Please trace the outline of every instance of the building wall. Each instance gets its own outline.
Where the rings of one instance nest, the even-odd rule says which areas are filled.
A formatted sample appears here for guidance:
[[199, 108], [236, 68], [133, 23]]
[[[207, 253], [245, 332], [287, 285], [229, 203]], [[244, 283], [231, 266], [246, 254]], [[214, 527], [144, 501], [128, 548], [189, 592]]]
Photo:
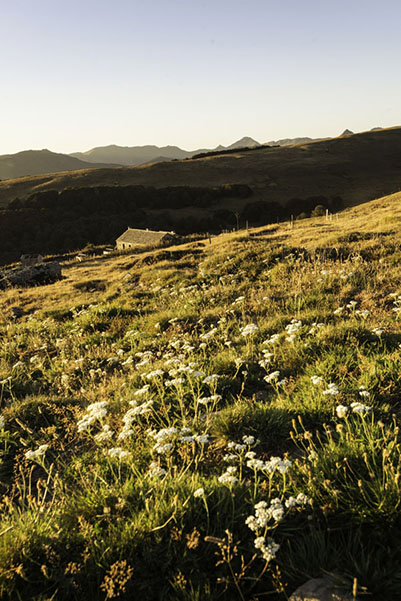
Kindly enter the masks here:
[[117, 242], [116, 245], [118, 250], [126, 250], [132, 248], [133, 244], [128, 242]]

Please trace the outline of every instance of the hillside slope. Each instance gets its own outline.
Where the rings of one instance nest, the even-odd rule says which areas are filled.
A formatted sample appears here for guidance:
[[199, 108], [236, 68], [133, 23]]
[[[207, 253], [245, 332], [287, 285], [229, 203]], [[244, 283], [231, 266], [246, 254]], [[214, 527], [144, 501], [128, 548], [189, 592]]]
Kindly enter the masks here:
[[91, 601], [108, 599], [240, 601], [285, 601], [304, 580], [330, 575], [348, 598], [378, 600], [399, 599], [401, 542], [401, 374], [401, 250], [401, 193], [346, 210], [328, 222], [324, 217], [228, 234], [175, 247], [126, 255], [95, 257], [64, 263], [64, 281], [31, 289], [8, 289], [0, 296], [0, 350], [1, 414], [0, 595], [6, 599], [46, 599]]
[[65, 154], [57, 153], [45, 149], [40, 151], [32, 150], [24, 151], [10, 155], [0, 155], [0, 179], [12, 179], [24, 176], [52, 173], [63, 171], [73, 171], [85, 169], [108, 167], [114, 167], [119, 164], [109, 165], [99, 161], [93, 164], [93, 165]]
[[36, 191], [106, 185], [119, 186], [133, 184], [161, 187], [182, 185], [187, 186], [217, 186], [228, 183], [248, 184], [252, 189], [256, 199], [285, 203], [294, 198], [303, 198], [322, 195], [329, 198], [340, 196], [346, 205], [352, 205], [400, 190], [401, 180], [401, 127], [310, 143], [280, 148], [257, 148], [252, 151], [188, 160], [159, 163], [145, 167], [90, 170], [19, 179], [14, 181], [0, 182], [0, 206], [4, 206], [15, 197], [25, 198]]

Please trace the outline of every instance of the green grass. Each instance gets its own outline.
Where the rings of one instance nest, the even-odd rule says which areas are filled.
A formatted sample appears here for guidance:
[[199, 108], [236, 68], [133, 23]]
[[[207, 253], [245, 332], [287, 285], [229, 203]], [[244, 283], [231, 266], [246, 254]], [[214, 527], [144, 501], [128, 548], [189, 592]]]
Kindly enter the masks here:
[[[399, 592], [401, 467], [400, 428], [401, 339], [398, 315], [400, 267], [381, 246], [371, 247], [369, 261], [360, 258], [372, 237], [355, 235], [342, 238], [343, 256], [328, 253], [323, 257], [295, 243], [270, 250], [258, 240], [228, 238], [176, 271], [173, 261], [137, 266], [136, 287], [94, 292], [87, 303], [82, 294], [65, 306], [46, 305], [17, 321], [1, 318], [0, 391], [3, 424], [0, 431], [0, 597], [6, 599], [103, 601], [107, 599], [230, 600], [285, 599], [308, 578], [332, 572], [349, 592], [356, 578], [359, 592], [379, 601]], [[283, 509], [260, 520], [253, 530], [247, 524], [262, 500], [269, 506], [278, 497]], [[253, 543], [262, 536], [280, 546], [270, 556]], [[369, 407], [353, 413], [353, 402]]]

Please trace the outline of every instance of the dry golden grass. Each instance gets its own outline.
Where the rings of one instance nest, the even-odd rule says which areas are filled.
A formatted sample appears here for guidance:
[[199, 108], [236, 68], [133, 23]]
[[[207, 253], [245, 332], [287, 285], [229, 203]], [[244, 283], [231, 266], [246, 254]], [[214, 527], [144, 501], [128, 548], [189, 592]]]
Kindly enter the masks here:
[[347, 206], [357, 204], [373, 198], [398, 191], [400, 186], [400, 167], [397, 159], [401, 146], [401, 128], [390, 128], [374, 132], [367, 132], [346, 137], [286, 147], [265, 149], [199, 159], [159, 163], [147, 166], [84, 170], [21, 178], [0, 182], [0, 208], [16, 197], [23, 199], [33, 193], [51, 189], [62, 190], [68, 187], [143, 185], [159, 187], [176, 186], [217, 186], [229, 183], [249, 184], [254, 192], [253, 198], [284, 203], [293, 198], [303, 198], [320, 195], [328, 197], [341, 196]]
[[270, 225], [212, 237], [210, 243], [207, 239], [202, 242], [191, 242], [166, 249], [154, 249], [138, 255], [131, 254], [89, 258], [82, 262], [73, 260], [63, 264], [63, 273], [64, 279], [53, 284], [31, 288], [12, 288], [1, 293], [0, 302], [0, 312], [7, 313], [12, 305], [18, 305], [28, 313], [45, 307], [50, 310], [69, 308], [71, 304], [87, 304], [95, 301], [100, 292], [108, 297], [118, 294], [125, 285], [124, 277], [139, 276], [146, 277], [146, 272], [154, 270], [154, 264], [147, 264], [147, 257], [153, 257], [152, 263], [157, 262], [158, 267], [163, 267], [163, 262], [176, 252], [187, 252], [190, 260], [192, 251], [200, 251], [206, 257], [236, 246], [247, 236], [265, 240], [267, 245], [283, 244], [289, 247], [301, 247], [311, 251], [317, 248], [340, 248], [342, 243], [341, 239], [348, 236], [361, 236], [354, 248], [355, 252], [381, 244], [389, 232], [393, 243], [401, 242], [401, 234], [397, 226], [401, 220], [401, 193], [397, 193], [346, 210], [326, 221], [326, 217], [311, 218], [295, 222], [292, 228], [289, 223]]

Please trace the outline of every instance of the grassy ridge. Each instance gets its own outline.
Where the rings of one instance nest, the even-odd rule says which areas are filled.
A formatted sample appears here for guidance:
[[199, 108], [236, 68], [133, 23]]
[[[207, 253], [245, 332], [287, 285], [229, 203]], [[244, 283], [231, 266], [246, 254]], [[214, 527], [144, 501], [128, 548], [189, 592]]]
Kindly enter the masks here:
[[[2, 296], [0, 370], [2, 414], [0, 589], [4, 599], [250, 599], [285, 599], [302, 581], [325, 572], [335, 573], [346, 590], [357, 580], [358, 591], [378, 600], [396, 595], [400, 585], [400, 449], [399, 442], [400, 330], [399, 325], [400, 293], [400, 194], [343, 212], [337, 220], [312, 219], [289, 226], [268, 227], [214, 238], [211, 244], [194, 244], [136, 255], [68, 264], [65, 281], [31, 290], [7, 290]], [[28, 314], [15, 323], [7, 311], [17, 302]]]
[[53, 189], [60, 191], [69, 188], [83, 188], [91, 186], [112, 186], [139, 185], [160, 187], [179, 186], [212, 187], [227, 184], [245, 184], [251, 187], [257, 199], [286, 204], [290, 199], [324, 195], [330, 198], [340, 195], [347, 206], [399, 191], [400, 171], [398, 158], [401, 146], [401, 128], [391, 128], [373, 132], [367, 132], [345, 137], [280, 148], [269, 148], [199, 159], [159, 163], [154, 165], [130, 168], [83, 170], [0, 182], [0, 206], [7, 206], [8, 202], [16, 198], [24, 199], [36, 192]]

